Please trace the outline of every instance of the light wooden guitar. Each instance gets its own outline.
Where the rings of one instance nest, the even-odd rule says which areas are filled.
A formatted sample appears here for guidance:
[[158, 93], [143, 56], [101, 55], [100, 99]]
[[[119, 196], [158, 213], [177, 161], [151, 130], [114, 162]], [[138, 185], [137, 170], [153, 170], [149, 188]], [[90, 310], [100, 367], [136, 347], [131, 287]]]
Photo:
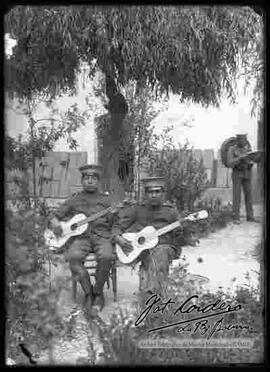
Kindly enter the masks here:
[[109, 213], [116, 213], [120, 209], [131, 203], [127, 201], [123, 201], [123, 202], [96, 213], [91, 216], [87, 217], [83, 214], [78, 214], [74, 216], [69, 220], [65, 222], [64, 221], [60, 221], [61, 232], [61, 236], [56, 236], [52, 230], [47, 227], [44, 232], [44, 236], [46, 245], [51, 249], [49, 250], [55, 251], [59, 250], [71, 237], [80, 235], [84, 233], [87, 229], [89, 223], [94, 221], [100, 218]]
[[157, 230], [157, 229], [152, 226], [148, 226], [143, 229], [137, 233], [124, 233], [122, 236], [132, 244], [133, 249], [130, 253], [125, 253], [119, 244], [116, 244], [116, 251], [119, 261], [125, 264], [130, 264], [134, 262], [141, 253], [142, 251], [153, 248], [157, 245], [159, 240], [159, 236], [163, 235], [173, 230], [181, 225], [181, 222], [188, 221], [195, 221], [204, 219], [208, 218], [208, 212], [205, 210], [203, 210], [192, 214], [182, 219], [177, 221]]

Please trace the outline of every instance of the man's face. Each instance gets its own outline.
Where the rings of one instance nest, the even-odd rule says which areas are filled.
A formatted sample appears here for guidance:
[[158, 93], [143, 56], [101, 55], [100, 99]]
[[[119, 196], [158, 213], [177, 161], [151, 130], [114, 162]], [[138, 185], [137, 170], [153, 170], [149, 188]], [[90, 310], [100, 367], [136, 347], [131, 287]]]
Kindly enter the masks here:
[[148, 188], [146, 191], [146, 199], [148, 204], [152, 206], [160, 206], [164, 200], [164, 193], [163, 189], [159, 188]]
[[245, 137], [241, 137], [239, 138], [238, 139], [238, 143], [239, 147], [243, 147], [246, 146], [247, 142], [247, 139]]
[[100, 183], [99, 182], [99, 177], [95, 174], [88, 172], [90, 173], [83, 174], [82, 177], [82, 184], [84, 191], [91, 193], [98, 191]]

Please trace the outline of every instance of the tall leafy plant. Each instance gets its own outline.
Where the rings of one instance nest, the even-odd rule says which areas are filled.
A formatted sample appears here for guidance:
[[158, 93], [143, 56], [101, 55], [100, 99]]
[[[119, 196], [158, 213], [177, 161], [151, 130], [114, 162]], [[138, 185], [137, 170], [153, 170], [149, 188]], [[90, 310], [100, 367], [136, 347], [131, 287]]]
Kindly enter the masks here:
[[195, 157], [193, 149], [188, 144], [175, 146], [171, 132], [172, 128], [167, 126], [159, 136], [158, 146], [155, 146], [150, 154], [149, 154], [147, 171], [149, 175], [161, 175], [166, 177], [167, 183], [167, 196], [170, 201], [176, 204], [177, 208], [181, 211], [185, 209], [192, 211], [194, 207], [194, 203], [199, 197], [208, 183], [205, 169], [202, 158], [199, 160]]
[[[33, 182], [33, 198], [36, 205], [37, 201], [37, 191], [36, 162], [44, 156], [47, 151], [52, 151], [57, 141], [62, 138], [66, 140], [70, 149], [76, 149], [78, 145], [73, 135], [78, 129], [85, 125], [89, 113], [80, 111], [77, 104], [74, 104], [63, 113], [59, 113], [57, 109], [52, 109], [48, 117], [38, 117], [36, 111], [39, 101], [39, 96], [36, 99], [27, 101], [27, 105], [23, 112], [28, 121], [28, 127], [25, 138], [20, 135], [16, 138], [6, 135], [5, 140], [5, 168], [13, 173], [12, 178], [13, 182], [17, 185], [24, 200], [29, 200], [30, 196], [29, 190], [30, 182]], [[32, 175], [32, 181], [30, 181], [29, 174], [29, 169], [31, 169]]]

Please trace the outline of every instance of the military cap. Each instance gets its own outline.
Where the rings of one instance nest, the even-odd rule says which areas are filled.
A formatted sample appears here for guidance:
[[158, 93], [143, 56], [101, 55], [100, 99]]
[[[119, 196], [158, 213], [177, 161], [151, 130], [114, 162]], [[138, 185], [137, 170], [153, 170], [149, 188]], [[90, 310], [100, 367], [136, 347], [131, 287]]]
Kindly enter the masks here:
[[243, 138], [247, 138], [247, 134], [243, 133], [244, 134], [236, 134], [236, 138], [242, 139]]
[[79, 167], [79, 171], [83, 174], [94, 174], [100, 177], [102, 173], [102, 169], [103, 169], [102, 165], [98, 164], [86, 164]]
[[150, 177], [142, 179], [142, 183], [143, 183], [145, 189], [164, 189], [166, 181], [164, 177]]

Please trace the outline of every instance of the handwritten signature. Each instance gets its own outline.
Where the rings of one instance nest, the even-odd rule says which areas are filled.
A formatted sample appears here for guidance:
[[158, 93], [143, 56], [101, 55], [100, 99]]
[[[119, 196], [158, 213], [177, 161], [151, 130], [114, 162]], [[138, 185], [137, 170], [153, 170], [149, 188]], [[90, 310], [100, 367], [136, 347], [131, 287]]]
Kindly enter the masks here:
[[[235, 329], [253, 329], [248, 326], [244, 326], [236, 324], [234, 325], [224, 325], [222, 317], [212, 325], [207, 319], [234, 312], [240, 311], [243, 307], [238, 303], [234, 305], [230, 303], [225, 302], [220, 298], [215, 301], [203, 306], [193, 303], [195, 299], [200, 297], [196, 295], [191, 296], [181, 304], [176, 307], [176, 309], [170, 309], [173, 311], [173, 315], [188, 314], [194, 314], [194, 318], [182, 320], [157, 327], [148, 330], [149, 333], [178, 326], [177, 332], [191, 332], [195, 333], [198, 331], [203, 335], [208, 332], [208, 338], [212, 337], [216, 332]], [[162, 302], [160, 297], [156, 294], [154, 294], [146, 301], [145, 305], [147, 305], [135, 321], [135, 326], [139, 326], [151, 313], [164, 313], [165, 309], [169, 310], [176, 302], [169, 298], [166, 302]]]

